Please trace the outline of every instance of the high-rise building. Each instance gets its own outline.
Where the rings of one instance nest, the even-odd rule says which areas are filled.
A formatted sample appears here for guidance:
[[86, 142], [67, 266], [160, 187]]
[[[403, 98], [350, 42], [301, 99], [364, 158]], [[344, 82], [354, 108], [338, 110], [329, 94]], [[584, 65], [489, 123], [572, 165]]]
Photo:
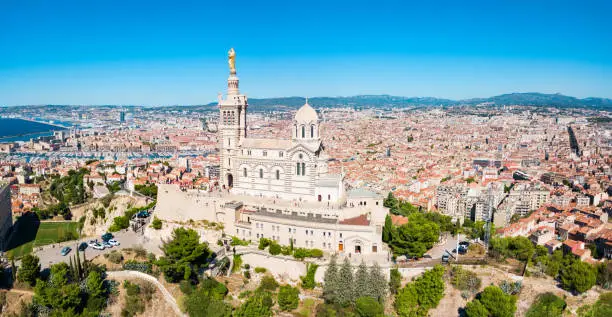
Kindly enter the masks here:
[[119, 121], [121, 122], [125, 122], [126, 120], [126, 112], [124, 111], [120, 111], [119, 114]]

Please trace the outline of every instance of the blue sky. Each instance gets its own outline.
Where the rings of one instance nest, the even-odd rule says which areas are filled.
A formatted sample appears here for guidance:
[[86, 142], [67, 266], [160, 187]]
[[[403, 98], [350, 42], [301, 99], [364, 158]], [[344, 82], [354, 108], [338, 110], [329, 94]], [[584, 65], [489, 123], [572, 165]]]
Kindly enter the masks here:
[[531, 92], [560, 93], [580, 97], [595, 96], [612, 98], [612, 1], [502, 1], [348, 1], [94, 1], [0, 0], [0, 105], [37, 104], [136, 104], [151, 105], [202, 104], [215, 100], [218, 92], [224, 91], [227, 74], [227, 49], [236, 48], [238, 74], [241, 79], [241, 91], [252, 97], [305, 96], [333, 96], [365, 94], [384, 94], [454, 98], [484, 97], [509, 92]]

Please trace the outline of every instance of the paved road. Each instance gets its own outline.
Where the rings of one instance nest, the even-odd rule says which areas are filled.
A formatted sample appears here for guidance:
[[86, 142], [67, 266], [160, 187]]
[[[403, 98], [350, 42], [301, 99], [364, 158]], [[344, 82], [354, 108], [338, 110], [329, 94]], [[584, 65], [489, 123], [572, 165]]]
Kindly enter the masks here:
[[146, 280], [154, 284], [161, 291], [164, 298], [168, 304], [172, 307], [175, 312], [177, 316], [187, 316], [180, 309], [175, 299], [163, 285], [154, 277], [150, 275], [141, 272], [135, 271], [107, 271], [108, 278], [138, 278]]
[[[40, 259], [41, 268], [46, 268], [53, 264], [60, 262], [64, 262], [69, 263], [70, 259], [75, 253], [75, 251], [80, 243], [90, 241], [91, 237], [89, 238], [81, 239], [77, 241], [72, 241], [59, 244], [48, 245], [40, 248], [36, 248], [34, 252]], [[130, 230], [128, 231], [123, 230], [114, 234], [115, 238], [121, 245], [108, 249], [100, 250], [96, 250], [90, 247], [89, 247], [84, 251], [87, 259], [90, 259], [98, 255], [108, 253], [113, 250], [126, 248], [144, 244], [143, 236]], [[72, 248], [72, 250], [67, 256], [63, 256], [59, 253], [64, 246], [68, 246]], [[102, 240], [99, 237], [98, 240]]]
[[[447, 249], [450, 253], [451, 251], [457, 248], [457, 236], [453, 237], [452, 235], [448, 234], [445, 239], [447, 239], [443, 243], [436, 245], [425, 254], [428, 255], [433, 259], [440, 259]], [[459, 241], [465, 241], [465, 236], [463, 235], [459, 235]]]

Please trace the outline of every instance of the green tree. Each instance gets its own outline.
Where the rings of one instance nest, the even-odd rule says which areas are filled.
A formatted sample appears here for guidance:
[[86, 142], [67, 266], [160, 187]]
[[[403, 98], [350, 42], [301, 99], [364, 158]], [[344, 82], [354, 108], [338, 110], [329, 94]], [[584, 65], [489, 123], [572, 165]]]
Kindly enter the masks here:
[[21, 264], [18, 270], [18, 277], [19, 281], [29, 284], [31, 286], [35, 286], [36, 280], [39, 276], [41, 267], [39, 262], [39, 258], [34, 255], [30, 254], [26, 254], [26, 255], [22, 257]]
[[383, 242], [388, 243], [391, 241], [392, 237], [392, 233], [394, 229], [394, 226], [390, 215], [386, 215], [385, 219], [385, 223], [383, 228], [382, 237]]
[[336, 263], [337, 259], [336, 255], [332, 255], [327, 269], [324, 274], [323, 297], [327, 303], [338, 303], [339, 281], [339, 275], [338, 268]]
[[612, 288], [612, 261], [608, 261], [610, 260], [600, 263], [596, 265], [597, 275], [596, 281], [598, 285], [605, 289], [609, 289]]
[[340, 269], [338, 277], [338, 303], [345, 307], [353, 303], [355, 299], [353, 272], [349, 259], [345, 257], [344, 261]]
[[572, 263], [561, 270], [560, 274], [561, 286], [567, 290], [571, 290], [576, 292], [581, 293], [585, 292], [595, 285], [596, 281], [596, 271], [590, 264], [577, 260]]
[[442, 278], [444, 273], [444, 268], [438, 264], [431, 270], [427, 271], [421, 276], [416, 279], [412, 282], [407, 284], [404, 288], [400, 290], [396, 296], [395, 305], [396, 310], [399, 316], [426, 316], [429, 310], [436, 307], [443, 296], [444, 290], [444, 283]]
[[387, 294], [388, 286], [386, 278], [383, 274], [381, 269], [377, 262], [376, 261], [370, 269], [368, 277], [368, 281], [369, 289], [368, 296], [369, 296], [383, 303]]
[[382, 316], [384, 312], [383, 306], [375, 299], [371, 297], [359, 297], [356, 301], [355, 309], [357, 316], [362, 317], [373, 317]]
[[364, 297], [365, 296], [369, 296], [371, 292], [371, 287], [369, 274], [368, 269], [364, 261], [362, 261], [358, 267], [354, 277], [354, 298]]
[[164, 257], [161, 257], [156, 263], [164, 273], [166, 280], [173, 282], [178, 282], [186, 277], [184, 272], [191, 272], [194, 270], [187, 271], [187, 267], [196, 266], [204, 264], [211, 254], [210, 250], [208, 249], [207, 245], [199, 242], [200, 237], [197, 232], [192, 229], [181, 228], [177, 228], [173, 231], [171, 240], [164, 242], [161, 248], [164, 253]]
[[305, 276], [301, 276], [300, 278], [302, 283], [301, 284], [302, 288], [307, 289], [312, 289], [316, 286], [315, 277], [316, 272], [318, 268], [318, 265], [313, 263], [309, 263], [308, 265], [307, 263], [307, 272]]
[[390, 271], [389, 288], [391, 293], [396, 295], [401, 287], [402, 278], [401, 274], [397, 268], [392, 268]]
[[478, 299], [474, 299], [473, 301], [467, 303], [465, 310], [466, 316], [469, 317], [489, 317], [489, 313], [487, 309]]
[[222, 300], [227, 292], [227, 288], [222, 284], [213, 279], [205, 279], [197, 289], [193, 291], [185, 297], [184, 302], [185, 309], [189, 316], [194, 317], [230, 317], [232, 310], [231, 306]]
[[548, 292], [539, 295], [534, 303], [530, 307], [526, 314], [526, 317], [561, 317], [566, 306], [565, 301], [561, 298], [552, 293]]
[[293, 310], [297, 308], [299, 303], [299, 290], [296, 288], [289, 285], [284, 285], [280, 287], [277, 297], [277, 300], [280, 308], [284, 311], [289, 311]]
[[487, 286], [483, 291], [478, 297], [478, 299], [482, 305], [486, 308], [489, 313], [489, 316], [494, 317], [513, 317], [516, 310], [516, 297], [514, 296], [505, 294], [499, 287], [495, 286]]
[[268, 292], [257, 292], [252, 296], [250, 297], [236, 310], [235, 315], [237, 317], [267, 317], [272, 315], [271, 307], [272, 307], [274, 303], [271, 296]]

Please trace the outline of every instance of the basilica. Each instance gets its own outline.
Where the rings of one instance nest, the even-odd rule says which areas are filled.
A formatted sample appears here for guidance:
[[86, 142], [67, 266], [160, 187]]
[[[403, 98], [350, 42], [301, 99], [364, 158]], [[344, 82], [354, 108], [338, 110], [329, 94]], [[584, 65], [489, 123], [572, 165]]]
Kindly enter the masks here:
[[383, 196], [364, 189], [346, 190], [342, 174], [328, 174], [328, 158], [321, 140], [320, 120], [317, 112], [306, 102], [297, 112], [291, 125], [291, 139], [249, 138], [247, 134], [247, 120], [248, 98], [240, 93], [235, 64], [235, 53], [233, 49], [228, 53], [230, 74], [228, 79], [226, 96], [220, 96], [218, 105], [220, 113], [218, 128], [220, 159], [220, 183], [223, 189], [218, 192], [204, 192], [196, 190], [182, 190], [176, 185], [159, 185], [156, 213], [160, 219], [174, 221], [203, 220], [222, 223], [225, 233], [255, 242], [262, 238], [272, 239], [283, 245], [292, 244], [297, 247], [318, 248], [330, 253], [381, 253], [383, 247], [381, 236], [387, 209], [383, 205]]

